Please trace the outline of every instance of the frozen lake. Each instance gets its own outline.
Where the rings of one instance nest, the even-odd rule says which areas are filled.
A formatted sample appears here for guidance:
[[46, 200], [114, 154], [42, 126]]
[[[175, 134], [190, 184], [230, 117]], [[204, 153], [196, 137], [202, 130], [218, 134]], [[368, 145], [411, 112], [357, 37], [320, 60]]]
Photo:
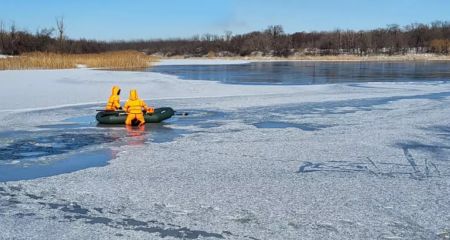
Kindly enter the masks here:
[[[50, 71], [0, 71], [0, 85], [6, 97], [0, 111], [0, 239], [329, 239], [448, 239], [450, 235], [450, 159], [450, 83], [443, 76], [440, 82], [420, 79], [414, 82], [348, 83], [314, 85], [252, 84], [223, 84], [217, 81], [181, 80], [174, 76], [151, 72], [119, 72], [79, 69]], [[122, 126], [109, 127], [97, 125], [94, 120], [95, 110], [102, 107], [112, 84], [121, 85], [126, 100], [128, 89], [137, 88], [151, 106], [169, 106], [181, 112], [189, 112], [189, 116], [178, 116], [161, 124], [149, 124], [143, 129], [128, 129]]]
[[152, 67], [149, 71], [167, 74], [175, 75], [183, 79], [207, 80], [218, 81], [225, 83], [238, 84], [274, 84], [287, 85], [298, 84], [302, 85], [313, 84], [341, 83], [356, 82], [395, 82], [426, 81], [448, 81], [450, 77], [450, 62], [338, 62], [255, 62], [240, 64], [218, 65], [164, 65]]

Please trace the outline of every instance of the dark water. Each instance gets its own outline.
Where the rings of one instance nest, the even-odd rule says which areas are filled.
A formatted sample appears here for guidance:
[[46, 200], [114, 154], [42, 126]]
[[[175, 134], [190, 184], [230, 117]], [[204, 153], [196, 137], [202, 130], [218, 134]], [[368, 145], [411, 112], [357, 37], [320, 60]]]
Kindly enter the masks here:
[[0, 161], [19, 160], [30, 158], [34, 158], [57, 155], [66, 153], [83, 148], [83, 147], [115, 141], [114, 138], [103, 133], [87, 132], [78, 133], [74, 132], [44, 131], [37, 132], [29, 132], [26, 137], [17, 139], [10, 140], [9, 143], [0, 148]]
[[91, 167], [99, 167], [107, 165], [108, 161], [113, 157], [113, 152], [107, 149], [100, 150], [74, 154], [48, 163], [42, 162], [28, 162], [25, 166], [22, 164], [16, 164], [0, 165], [0, 182], [32, 179], [56, 175], [64, 173], [68, 173]]
[[358, 82], [377, 82], [434, 81], [450, 81], [450, 62], [432, 61], [434, 62], [257, 62], [245, 64], [227, 65], [189, 65], [155, 66], [148, 70], [165, 74], [176, 75], [182, 79], [203, 80], [210, 80], [233, 84], [265, 84], [298, 85]]
[[[224, 116], [217, 112], [189, 110], [189, 114], [185, 116], [175, 116], [161, 123], [155, 123], [147, 124], [143, 127], [134, 127], [128, 128], [123, 125], [103, 125], [96, 123], [94, 111], [91, 115], [79, 115], [55, 123], [38, 125], [31, 129], [8, 131], [0, 131], [0, 182], [32, 179], [72, 172], [88, 168], [105, 166], [116, 155], [110, 150], [112, 146], [119, 147], [128, 146], [137, 147], [144, 146], [149, 143], [165, 143], [174, 141], [178, 138], [195, 132], [195, 130], [185, 130], [193, 126], [197, 127], [198, 131], [221, 126], [210, 121]], [[35, 114], [53, 114], [44, 111]], [[61, 112], [68, 111], [61, 108]]]

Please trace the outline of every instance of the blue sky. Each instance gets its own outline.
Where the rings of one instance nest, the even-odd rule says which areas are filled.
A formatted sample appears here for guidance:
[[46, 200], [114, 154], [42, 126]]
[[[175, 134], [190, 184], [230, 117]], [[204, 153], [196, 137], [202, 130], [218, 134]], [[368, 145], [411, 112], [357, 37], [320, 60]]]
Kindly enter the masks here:
[[72, 38], [82, 38], [106, 40], [189, 37], [194, 35], [207, 33], [222, 34], [227, 30], [237, 33], [241, 33], [263, 29], [270, 25], [282, 24], [286, 32], [343, 29], [352, 29], [356, 30], [382, 27], [393, 23], [404, 25], [415, 22], [428, 23], [437, 20], [450, 20], [450, 0], [258, 0], [135, 0], [13, 0], [1, 0], [0, 7], [0, 21], [7, 25], [13, 22], [20, 28], [34, 32], [37, 28], [54, 27], [56, 17], [63, 16], [65, 20], [67, 35]]

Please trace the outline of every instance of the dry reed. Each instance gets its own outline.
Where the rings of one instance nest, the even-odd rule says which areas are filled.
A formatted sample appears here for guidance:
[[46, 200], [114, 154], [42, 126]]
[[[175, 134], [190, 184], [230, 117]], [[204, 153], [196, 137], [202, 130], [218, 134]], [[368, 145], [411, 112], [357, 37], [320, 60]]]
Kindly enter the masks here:
[[67, 54], [45, 53], [40, 52], [26, 53], [16, 57], [0, 58], [0, 70], [34, 69], [63, 69], [76, 68], [82, 66], [90, 68], [124, 69], [130, 69], [143, 68], [151, 66], [151, 63], [157, 61], [157, 58], [145, 54], [137, 51], [118, 51], [114, 52], [110, 52], [94, 54]]

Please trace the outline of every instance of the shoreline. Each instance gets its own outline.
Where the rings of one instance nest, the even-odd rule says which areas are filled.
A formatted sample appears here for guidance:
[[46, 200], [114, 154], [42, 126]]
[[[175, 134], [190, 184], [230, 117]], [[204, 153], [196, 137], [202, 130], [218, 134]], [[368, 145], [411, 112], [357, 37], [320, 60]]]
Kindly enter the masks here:
[[202, 61], [209, 60], [232, 61], [262, 62], [292, 61], [305, 62], [409, 62], [444, 61], [450, 61], [450, 55], [417, 54], [413, 54], [409, 55], [404, 55], [386, 56], [382, 55], [372, 56], [359, 56], [353, 55], [331, 56], [312, 56], [290, 57], [256, 57], [252, 56], [238, 57], [189, 57], [180, 56], [166, 57], [162, 57], [158, 60], [189, 60]]
[[[206, 56], [202, 57], [188, 57], [182, 56], [160, 57], [149, 55], [149, 57], [155, 58], [149, 63], [149, 67], [161, 65], [184, 65], [188, 63], [192, 65], [229, 64], [244, 64], [254, 62], [335, 62], [339, 63], [352, 62], [446, 62], [450, 61], [450, 55], [420, 54], [411, 54], [405, 55], [386, 56], [382, 55], [370, 56], [343, 55], [337, 56], [314, 56], [282, 57], [248, 56], [242, 57], [238, 56], [230, 57], [210, 57]], [[52, 67], [8, 68], [2, 69], [0, 66], [0, 71], [15, 70], [45, 70], [72, 69], [103, 69], [100, 67], [89, 67], [85, 65], [78, 64], [72, 68], [63, 67], [59, 68], [57, 67], [52, 68]], [[121, 70], [131, 70], [136, 68], [111, 68], [107, 67], [104, 69]], [[1, 60], [4, 60], [11, 57], [0, 54]]]

